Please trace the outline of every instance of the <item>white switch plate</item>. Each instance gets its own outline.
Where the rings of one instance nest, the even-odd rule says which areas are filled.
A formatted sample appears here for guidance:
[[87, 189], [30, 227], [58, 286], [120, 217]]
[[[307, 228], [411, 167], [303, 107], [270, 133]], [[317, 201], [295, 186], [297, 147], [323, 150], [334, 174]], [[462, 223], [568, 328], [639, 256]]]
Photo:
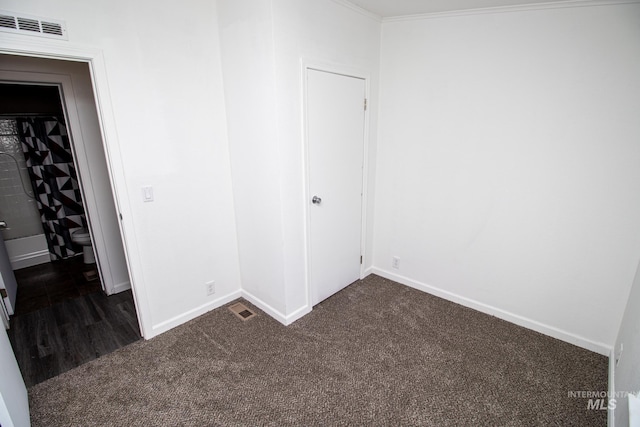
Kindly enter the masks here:
[[145, 186], [143, 187], [142, 188], [143, 198], [143, 202], [152, 202], [154, 199], [153, 191], [153, 187], [151, 186]]

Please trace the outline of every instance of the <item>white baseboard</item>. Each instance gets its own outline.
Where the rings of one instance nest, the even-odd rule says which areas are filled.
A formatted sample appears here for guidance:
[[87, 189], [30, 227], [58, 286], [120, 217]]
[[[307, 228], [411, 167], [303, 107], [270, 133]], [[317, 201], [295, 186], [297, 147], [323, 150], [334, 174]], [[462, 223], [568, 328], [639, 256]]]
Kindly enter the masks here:
[[612, 349], [611, 345], [593, 341], [583, 337], [537, 321], [491, 306], [436, 287], [425, 284], [380, 268], [372, 267], [372, 273], [405, 285], [439, 297], [473, 309], [499, 318], [515, 324], [589, 350], [608, 357]]
[[256, 306], [279, 322], [286, 326], [289, 325], [310, 312], [312, 308], [306, 305], [296, 310], [292, 313], [288, 315], [285, 315], [249, 292], [245, 290], [242, 290], [242, 297]]
[[212, 310], [220, 307], [234, 300], [242, 297], [256, 306], [273, 318], [284, 325], [289, 325], [310, 312], [311, 308], [306, 305], [286, 316], [249, 292], [242, 290], [238, 290], [231, 293], [204, 304], [183, 314], [177, 316], [153, 326], [152, 331], [150, 336], [145, 336], [145, 339], [150, 339], [167, 331], [173, 328], [196, 318]]
[[362, 278], [363, 279], [372, 274], [374, 274], [374, 267], [372, 266], [364, 270]]
[[130, 281], [124, 281], [126, 282], [119, 283], [113, 286], [113, 294], [115, 294], [131, 289], [131, 286]]
[[276, 320], [283, 324], [286, 324], [286, 316], [279, 311], [252, 294], [245, 290], [241, 290], [241, 296], [248, 301], [263, 311], [268, 314]]
[[151, 336], [145, 336], [145, 339], [150, 339], [167, 331], [173, 328], [196, 318], [212, 310], [220, 307], [242, 296], [242, 292], [238, 290], [206, 303], [187, 312], [153, 326], [152, 327]]
[[285, 325], [289, 325], [293, 323], [304, 316], [312, 311], [312, 307], [308, 305], [304, 305], [306, 306], [301, 307], [292, 313], [287, 316], [286, 319]]
[[[615, 391], [615, 348], [610, 351], [609, 355], [608, 374], [608, 389], [610, 397], [616, 396]], [[615, 408], [612, 409], [608, 404], [607, 423], [608, 427], [615, 427]]]

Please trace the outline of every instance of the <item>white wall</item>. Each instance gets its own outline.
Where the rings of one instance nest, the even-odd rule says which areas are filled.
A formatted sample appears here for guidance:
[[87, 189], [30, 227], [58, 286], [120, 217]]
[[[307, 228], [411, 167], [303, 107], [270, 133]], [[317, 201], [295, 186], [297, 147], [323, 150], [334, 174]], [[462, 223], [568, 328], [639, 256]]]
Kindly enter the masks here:
[[[286, 324], [307, 309], [305, 260], [304, 169], [302, 118], [302, 59], [334, 64], [359, 69], [370, 75], [373, 88], [377, 86], [379, 59], [379, 22], [365, 15], [331, 1], [270, 0], [254, 1], [220, 0], [218, 3], [226, 99], [243, 293], [251, 300]], [[371, 145], [375, 148], [375, 132], [372, 131]], [[370, 127], [376, 129], [375, 114]]]
[[[640, 252], [640, 235], [636, 233], [640, 211], [640, 143], [640, 86], [636, 84], [640, 73], [640, 4], [487, 14], [387, 22], [382, 25], [381, 88], [374, 263], [380, 273], [605, 354], [614, 342]], [[391, 269], [391, 256], [400, 256], [400, 270]]]
[[[124, 177], [118, 188], [125, 227], [125, 244], [129, 250], [130, 266], [138, 307], [148, 338], [218, 305], [224, 298], [238, 295], [240, 286], [222, 84], [215, 3], [187, 0], [176, 9], [174, 2], [145, 0], [133, 2], [121, 0], [100, 0], [80, 4], [71, 0], [8, 0], [3, 3], [4, 10], [66, 20], [69, 38], [68, 45], [84, 49], [99, 49], [104, 57], [113, 117], [117, 128], [117, 140], [107, 140], [108, 148], [119, 155], [111, 160]], [[155, 202], [142, 203], [141, 186], [154, 186]], [[205, 281], [216, 280], [216, 295], [206, 296]]]
[[[615, 359], [619, 359], [618, 363], [615, 367], [615, 391], [619, 392], [640, 393], [640, 365], [638, 362], [640, 359], [640, 262], [631, 290], [615, 345], [614, 350]], [[621, 397], [616, 399], [615, 418], [615, 426], [622, 427], [629, 425], [628, 402], [626, 398]], [[622, 345], [622, 353], [620, 351]]]
[[270, 0], [223, 0], [218, 2], [221, 47], [228, 123], [239, 253], [243, 290], [280, 313], [286, 313], [283, 276], [284, 264], [282, 250], [281, 198], [279, 188], [280, 172], [275, 105], [275, 70], [273, 52], [273, 26]]
[[[640, 251], [640, 239], [632, 233], [640, 210], [640, 196], [632, 185], [638, 181], [640, 89], [632, 83], [640, 70], [638, 5], [617, 5], [388, 22], [383, 25], [379, 143], [376, 139], [377, 116], [370, 114], [370, 191], [375, 183], [375, 229], [370, 208], [367, 246], [377, 272], [456, 299], [601, 351], [613, 344]], [[240, 294], [240, 285], [283, 319], [304, 308], [304, 215], [300, 58], [361, 69], [371, 74], [372, 108], [377, 108], [379, 22], [330, 0], [220, 0], [217, 4], [188, 0], [178, 8], [168, 1], [98, 1], [81, 5], [69, 0], [6, 0], [2, 9], [66, 20], [70, 44], [103, 52], [117, 136], [114, 165], [124, 178], [118, 188], [137, 299], [148, 338]], [[141, 186], [154, 186], [155, 202], [142, 203]], [[216, 280], [216, 295], [206, 297], [204, 282]], [[389, 267], [393, 255], [402, 258], [399, 272]], [[226, 79], [223, 91], [221, 61]]]

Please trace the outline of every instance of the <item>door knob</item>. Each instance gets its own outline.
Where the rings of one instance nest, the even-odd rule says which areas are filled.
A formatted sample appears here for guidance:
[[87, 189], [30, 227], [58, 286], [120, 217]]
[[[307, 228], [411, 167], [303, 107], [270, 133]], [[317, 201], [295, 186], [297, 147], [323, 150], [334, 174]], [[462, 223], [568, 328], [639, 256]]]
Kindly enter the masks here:
[[312, 201], [313, 204], [318, 204], [318, 205], [320, 204], [322, 200], [321, 198], [317, 196], [313, 196]]
[[0, 230], [8, 228], [7, 227], [7, 223], [4, 221], [0, 221]]

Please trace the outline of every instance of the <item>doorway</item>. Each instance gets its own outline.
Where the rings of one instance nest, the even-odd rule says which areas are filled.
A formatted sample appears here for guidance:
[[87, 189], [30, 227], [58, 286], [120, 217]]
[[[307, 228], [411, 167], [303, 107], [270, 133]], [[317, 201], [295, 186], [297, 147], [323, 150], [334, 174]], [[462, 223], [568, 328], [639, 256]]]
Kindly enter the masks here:
[[[0, 80], [3, 84], [28, 88], [53, 88], [59, 97], [61, 122], [68, 127], [73, 159], [71, 168], [77, 171], [78, 187], [85, 215], [75, 223], [86, 228], [95, 256], [95, 264], [82, 255], [82, 247], [71, 248], [53, 262], [45, 262], [34, 255], [42, 251], [29, 248], [24, 253], [24, 244], [13, 245], [11, 262], [14, 268], [18, 286], [15, 313], [11, 320], [9, 334], [26, 383], [32, 385], [125, 345], [140, 338], [139, 322], [130, 288], [130, 282], [106, 162], [88, 67], [84, 64], [64, 61], [1, 55]], [[12, 114], [25, 116], [44, 113], [23, 103]], [[16, 253], [15, 248], [23, 249], [23, 253]]]
[[366, 79], [316, 69], [306, 68], [306, 113], [309, 213], [309, 268], [311, 304], [315, 305], [361, 278], [362, 270], [363, 201], [366, 106]]

